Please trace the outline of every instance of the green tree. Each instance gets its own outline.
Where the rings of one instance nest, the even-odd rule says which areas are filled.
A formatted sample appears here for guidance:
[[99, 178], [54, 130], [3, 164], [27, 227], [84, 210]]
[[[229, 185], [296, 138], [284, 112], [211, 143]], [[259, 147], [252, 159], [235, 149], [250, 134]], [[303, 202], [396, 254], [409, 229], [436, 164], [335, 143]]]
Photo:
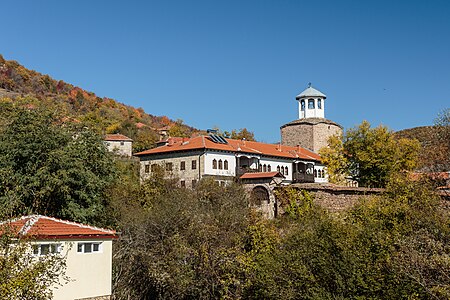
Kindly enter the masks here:
[[52, 291], [49, 287], [54, 287], [60, 284], [64, 284], [67, 280], [65, 276], [66, 265], [65, 264], [65, 257], [51, 254], [43, 256], [35, 257], [32, 254], [30, 240], [18, 239], [14, 239], [4, 231], [7, 227], [5, 225], [1, 227], [2, 235], [0, 238], [0, 299], [17, 300], [48, 300], [52, 299]]
[[372, 128], [368, 122], [366, 120], [356, 128], [349, 129], [342, 137], [331, 137], [329, 141], [329, 147], [323, 148], [320, 152], [322, 160], [327, 167], [330, 174], [330, 180], [337, 182], [341, 181], [346, 177], [350, 177], [362, 186], [379, 187], [385, 186], [391, 175], [398, 172], [412, 170], [416, 167], [418, 154], [420, 147], [418, 140], [400, 139], [395, 139], [393, 133], [383, 126]]
[[74, 127], [69, 125], [61, 126], [57, 115], [37, 108], [31, 109], [20, 107], [11, 108], [8, 104], [3, 104], [11, 109], [1, 110], [7, 114], [2, 117], [9, 119], [0, 129], [0, 207], [12, 215], [36, 213], [87, 223], [94, 223], [99, 224], [104, 216], [104, 192], [113, 181], [115, 175], [113, 158], [107, 151], [100, 137], [83, 126]]

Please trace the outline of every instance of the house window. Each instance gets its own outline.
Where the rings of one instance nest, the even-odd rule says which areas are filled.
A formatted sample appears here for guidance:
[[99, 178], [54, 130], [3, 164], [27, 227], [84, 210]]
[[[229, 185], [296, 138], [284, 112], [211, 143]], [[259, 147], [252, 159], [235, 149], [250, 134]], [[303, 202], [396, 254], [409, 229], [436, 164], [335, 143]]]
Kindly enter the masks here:
[[265, 163], [263, 166], [263, 172], [267, 172], [267, 167]]
[[173, 163], [169, 162], [170, 163], [166, 163], [165, 168], [166, 171], [172, 171], [173, 167]]
[[322, 179], [323, 178], [325, 178], [325, 174], [324, 170], [321, 170]]
[[277, 171], [280, 172], [280, 166], [278, 164], [277, 169]]
[[124, 141], [121, 141], [120, 144], [122, 147], [124, 145]]
[[281, 174], [285, 175], [284, 174], [284, 166], [282, 166], [281, 169]]
[[151, 171], [154, 172], [155, 172], [157, 168], [157, 164], [152, 164], [151, 167]]
[[259, 165], [258, 170], [260, 172], [262, 172], [262, 165]]
[[308, 109], [314, 109], [314, 99], [308, 99]]
[[267, 170], [269, 172], [271, 172], [271, 167], [272, 166], [268, 165]]
[[285, 170], [285, 175], [288, 175], [288, 167], [286, 167]]
[[184, 180], [181, 180], [180, 182], [180, 186], [184, 188], [186, 185]]
[[145, 173], [149, 173], [150, 171], [150, 165], [146, 164], [148, 165], [145, 165], [145, 170], [144, 171]]
[[317, 101], [317, 105], [318, 109], [322, 109], [322, 103], [321, 99], [318, 99]]
[[48, 243], [46, 244], [37, 244], [32, 246], [34, 255], [39, 255], [39, 256], [43, 255], [59, 253], [61, 252], [61, 244], [57, 243]]
[[228, 161], [226, 160], [224, 160], [224, 170], [228, 170]]
[[301, 111], [304, 111], [305, 109], [305, 100], [301, 100]]
[[213, 169], [217, 169], [217, 160], [215, 159], [213, 159], [212, 166]]
[[80, 253], [91, 253], [100, 252], [101, 248], [101, 243], [97, 243], [90, 242], [86, 243], [78, 243], [77, 246], [77, 252]]
[[181, 161], [180, 166], [180, 170], [185, 170], [185, 161]]
[[192, 160], [191, 164], [191, 168], [194, 169], [198, 168], [197, 167], [197, 163], [196, 165], [197, 161], [196, 160]]
[[193, 179], [191, 183], [192, 184], [192, 188], [194, 188], [197, 184], [197, 180], [195, 179]]
[[314, 169], [314, 177], [318, 177], [317, 171], [318, 170]]
[[221, 169], [219, 170], [223, 169], [223, 164], [222, 160], [219, 160], [218, 165], [218, 169]]

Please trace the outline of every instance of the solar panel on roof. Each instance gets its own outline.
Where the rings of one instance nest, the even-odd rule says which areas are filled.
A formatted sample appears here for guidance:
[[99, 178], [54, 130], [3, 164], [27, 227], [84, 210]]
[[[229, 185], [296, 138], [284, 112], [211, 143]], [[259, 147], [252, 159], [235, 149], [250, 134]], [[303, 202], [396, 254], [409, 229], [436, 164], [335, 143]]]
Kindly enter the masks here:
[[226, 139], [225, 138], [221, 136], [217, 136], [217, 138], [222, 142], [220, 143], [227, 144], [228, 143]]
[[218, 140], [215, 135], [211, 134], [209, 134], [210, 139], [214, 142], [216, 143], [220, 143]]

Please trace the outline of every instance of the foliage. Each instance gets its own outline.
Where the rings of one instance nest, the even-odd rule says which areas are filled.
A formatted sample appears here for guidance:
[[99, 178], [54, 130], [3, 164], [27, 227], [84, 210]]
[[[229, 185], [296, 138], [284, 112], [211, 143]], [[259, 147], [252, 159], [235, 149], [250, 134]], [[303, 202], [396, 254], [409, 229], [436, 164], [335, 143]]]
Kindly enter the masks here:
[[342, 181], [344, 177], [349, 177], [358, 182], [360, 186], [379, 187], [385, 186], [388, 180], [390, 175], [407, 170], [413, 170], [416, 166], [419, 149], [420, 147], [418, 141], [406, 139], [395, 139], [393, 133], [383, 126], [371, 128], [369, 122], [365, 121], [356, 128], [349, 129], [342, 137], [331, 137], [329, 141], [329, 147], [325, 148], [320, 152], [323, 163], [327, 166], [331, 181], [337, 182]]
[[47, 215], [82, 222], [99, 224], [104, 214], [104, 204], [103, 196], [105, 191], [114, 179], [114, 163], [111, 155], [106, 149], [100, 137], [83, 126], [61, 126], [60, 122], [61, 118], [54, 114], [36, 107], [32, 109], [14, 106], [13, 104], [3, 103], [1, 118], [5, 124], [0, 129], [0, 204], [3, 210], [7, 210], [12, 215], [17, 215], [33, 213]]
[[[67, 279], [64, 275], [66, 267], [65, 262], [65, 257], [51, 254], [43, 256], [35, 257], [31, 254], [30, 244], [30, 240], [13, 240], [10, 235], [4, 233], [0, 238], [0, 299], [15, 300], [43, 300], [52, 299], [52, 291], [49, 287], [65, 283]], [[4, 231], [5, 226], [1, 227]]]
[[216, 127], [215, 129], [217, 130], [219, 135], [221, 135], [226, 138], [235, 139], [241, 140], [244, 139], [248, 141], [256, 141], [254, 135], [254, 133], [246, 128], [242, 128], [238, 130], [234, 129], [230, 131], [232, 132], [227, 131], [223, 131], [223, 132], [218, 128]]

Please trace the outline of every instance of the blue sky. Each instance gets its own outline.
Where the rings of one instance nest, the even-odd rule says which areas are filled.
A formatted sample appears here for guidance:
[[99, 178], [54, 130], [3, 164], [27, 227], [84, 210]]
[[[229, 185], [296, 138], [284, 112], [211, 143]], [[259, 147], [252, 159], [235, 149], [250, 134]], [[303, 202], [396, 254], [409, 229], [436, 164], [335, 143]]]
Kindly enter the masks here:
[[7, 59], [16, 60], [27, 67], [127, 104], [139, 107], [154, 115], [166, 115], [173, 119], [183, 119], [185, 123], [200, 129], [219, 127], [224, 130], [246, 127], [254, 132], [258, 140], [273, 143], [280, 139], [279, 126], [298, 118], [296, 97], [311, 81], [313, 86], [327, 95], [325, 116], [349, 129], [366, 119], [373, 125], [383, 124], [394, 130], [432, 124], [439, 111], [450, 106], [450, 0], [420, 1], [348, 1], [295, 1], [291, 0], [255, 1], [169, 1], [25, 1], [0, 1], [2, 20], [0, 52]]

